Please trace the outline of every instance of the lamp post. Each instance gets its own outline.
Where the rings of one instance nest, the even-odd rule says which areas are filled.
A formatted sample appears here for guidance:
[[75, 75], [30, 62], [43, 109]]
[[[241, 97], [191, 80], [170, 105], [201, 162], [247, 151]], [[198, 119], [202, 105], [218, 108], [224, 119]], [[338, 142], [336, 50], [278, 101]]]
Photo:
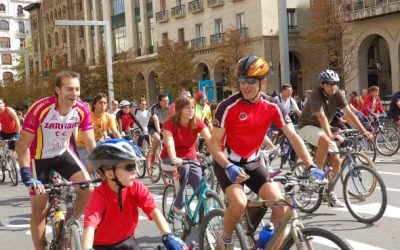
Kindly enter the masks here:
[[111, 103], [114, 99], [113, 76], [112, 63], [112, 55], [111, 30], [111, 26], [110, 21], [98, 21], [78, 20], [55, 20], [54, 23], [55, 25], [72, 26], [101, 26], [105, 28], [105, 38], [106, 60], [107, 76], [108, 96], [108, 100], [110, 106], [112, 104]]
[[288, 36], [287, 13], [287, 9], [286, 0], [277, 0], [278, 7], [279, 33], [279, 51], [280, 55], [281, 79], [281, 84], [288, 83], [289, 83], [290, 79], [289, 66], [289, 57], [288, 40]]
[[4, 53], [11, 54], [24, 54], [25, 58], [25, 67], [26, 83], [30, 84], [30, 68], [29, 55], [29, 51], [28, 49], [18, 50], [7, 50], [1, 49], [0, 52], [0, 54], [6, 54]]

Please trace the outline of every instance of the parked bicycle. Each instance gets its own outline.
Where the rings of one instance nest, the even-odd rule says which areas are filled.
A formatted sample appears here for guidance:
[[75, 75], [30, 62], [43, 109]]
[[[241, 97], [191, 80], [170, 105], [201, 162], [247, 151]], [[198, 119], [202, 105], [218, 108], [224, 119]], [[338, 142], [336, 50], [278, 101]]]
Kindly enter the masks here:
[[[162, 165], [163, 170], [173, 176], [173, 184], [168, 184], [164, 189], [162, 203], [162, 209], [164, 216], [170, 225], [175, 235], [185, 241], [193, 228], [199, 226], [205, 215], [215, 208], [224, 208], [225, 206], [220, 197], [213, 191], [211, 189], [204, 175], [198, 187], [194, 190], [192, 194], [188, 194], [186, 189], [186, 193], [184, 209], [185, 213], [181, 214], [176, 213], [173, 208], [174, 199], [180, 187], [179, 181], [180, 177], [176, 166]], [[192, 161], [184, 160], [184, 163], [197, 164]]]
[[[284, 234], [289, 224], [289, 233], [283, 243], [281, 249], [351, 249], [348, 243], [329, 231], [321, 228], [313, 227], [307, 227], [303, 224], [298, 215], [296, 209], [296, 204], [293, 197], [295, 196], [294, 187], [297, 186], [301, 178], [286, 175], [276, 177], [269, 181], [276, 181], [284, 184], [285, 190], [285, 198], [278, 200], [252, 200], [248, 201], [246, 209], [239, 222], [235, 227], [233, 236], [235, 249], [256, 249], [256, 237], [254, 236], [258, 228], [265, 225], [262, 220], [267, 211], [268, 207], [277, 206], [287, 206], [288, 208], [283, 218], [279, 227], [273, 236], [268, 242], [267, 249], [273, 249], [278, 239]], [[206, 216], [200, 226], [199, 235], [199, 249], [202, 250], [216, 249], [218, 239], [221, 235], [223, 228], [224, 209], [214, 209]]]
[[9, 149], [9, 143], [12, 141], [16, 141], [15, 139], [12, 139], [8, 140], [0, 140], [0, 182], [4, 182], [5, 181], [6, 173], [7, 171], [11, 182], [12, 186], [16, 186], [18, 183], [19, 175], [19, 171], [18, 171], [16, 159], [14, 155], [12, 150]]

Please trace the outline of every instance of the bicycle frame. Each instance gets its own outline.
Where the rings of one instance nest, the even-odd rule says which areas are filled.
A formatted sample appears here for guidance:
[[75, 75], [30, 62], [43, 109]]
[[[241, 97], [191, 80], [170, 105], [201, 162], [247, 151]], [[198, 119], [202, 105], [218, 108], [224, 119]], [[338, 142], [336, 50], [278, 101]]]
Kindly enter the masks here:
[[[354, 162], [355, 163], [353, 158], [351, 156], [351, 149], [347, 148], [344, 150], [346, 151], [332, 152], [329, 154], [334, 154], [345, 155], [345, 157], [342, 162], [339, 173], [336, 174], [331, 182], [334, 187], [336, 184], [339, 180], [340, 176], [342, 176], [343, 172], [347, 169], [350, 173], [353, 179]], [[327, 190], [330, 191], [332, 190]]]
[[[205, 209], [205, 213], [209, 213], [209, 209], [206, 202], [205, 203], [206, 195], [207, 193], [211, 191], [205, 178], [206, 177], [203, 177], [199, 185], [189, 199], [187, 193], [186, 194], [186, 199], [185, 206], [187, 213], [188, 216], [190, 220], [190, 223], [192, 226], [196, 224], [196, 220], [198, 215], [199, 215], [201, 205], [203, 205], [204, 209]], [[193, 202], [196, 197], [198, 197], [198, 202], [195, 209], [193, 213], [192, 212], [190, 208], [191, 203]]]

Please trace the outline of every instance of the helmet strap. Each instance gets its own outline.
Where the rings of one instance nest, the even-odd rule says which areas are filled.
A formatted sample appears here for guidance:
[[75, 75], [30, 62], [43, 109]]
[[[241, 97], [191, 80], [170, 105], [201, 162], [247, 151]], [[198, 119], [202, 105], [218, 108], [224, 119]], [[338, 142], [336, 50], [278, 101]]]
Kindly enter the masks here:
[[122, 200], [122, 191], [125, 187], [118, 179], [116, 175], [116, 171], [115, 173], [116, 167], [114, 166], [112, 167], [115, 178], [111, 179], [111, 180], [115, 182], [118, 187], [118, 199], [119, 207], [121, 212], [123, 211]]
[[260, 81], [259, 88], [259, 89], [254, 97], [250, 99], [245, 99], [242, 94], [242, 97], [245, 102], [245, 103], [249, 104], [253, 104], [254, 101], [258, 98], [259, 98], [261, 89], [261, 83]]

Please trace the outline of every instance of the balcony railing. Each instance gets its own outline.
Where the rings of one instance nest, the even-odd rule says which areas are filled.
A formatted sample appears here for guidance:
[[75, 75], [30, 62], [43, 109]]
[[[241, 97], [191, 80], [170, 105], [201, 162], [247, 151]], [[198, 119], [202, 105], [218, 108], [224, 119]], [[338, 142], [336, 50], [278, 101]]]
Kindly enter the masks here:
[[200, 37], [198, 38], [192, 39], [191, 42], [191, 47], [197, 49], [199, 48], [203, 48], [205, 45], [205, 37]]
[[142, 55], [142, 53], [141, 48], [137, 48], [136, 51], [136, 56], [138, 57]]
[[195, 13], [200, 12], [204, 10], [203, 3], [203, 1], [201, 0], [194, 0], [196, 1], [192, 1], [188, 3], [189, 5], [189, 13]]
[[154, 52], [154, 46], [149, 46], [148, 49], [148, 54], [153, 54]]
[[242, 38], [248, 38], [248, 28], [246, 27], [242, 27], [238, 29], [235, 31], [240, 33]]
[[212, 8], [217, 7], [224, 5], [224, 0], [207, 0], [207, 6]]
[[186, 14], [185, 9], [185, 5], [180, 5], [176, 6], [172, 8], [171, 9], [171, 17], [175, 18], [184, 17]]
[[297, 32], [298, 30], [298, 26], [296, 25], [288, 25], [288, 32]]
[[351, 1], [346, 1], [343, 6], [344, 18], [345, 21], [349, 21], [383, 15], [396, 12], [400, 12], [400, 0], [355, 0]]
[[224, 33], [217, 33], [219, 34], [214, 34], [210, 36], [210, 43], [212, 46], [215, 45], [221, 44], [225, 41], [224, 38]]
[[169, 10], [166, 10], [165, 9], [161, 10], [162, 11], [156, 13], [156, 22], [162, 23], [163, 22], [167, 22], [169, 19]]
[[17, 13], [17, 17], [24, 17], [25, 15], [25, 13]]

